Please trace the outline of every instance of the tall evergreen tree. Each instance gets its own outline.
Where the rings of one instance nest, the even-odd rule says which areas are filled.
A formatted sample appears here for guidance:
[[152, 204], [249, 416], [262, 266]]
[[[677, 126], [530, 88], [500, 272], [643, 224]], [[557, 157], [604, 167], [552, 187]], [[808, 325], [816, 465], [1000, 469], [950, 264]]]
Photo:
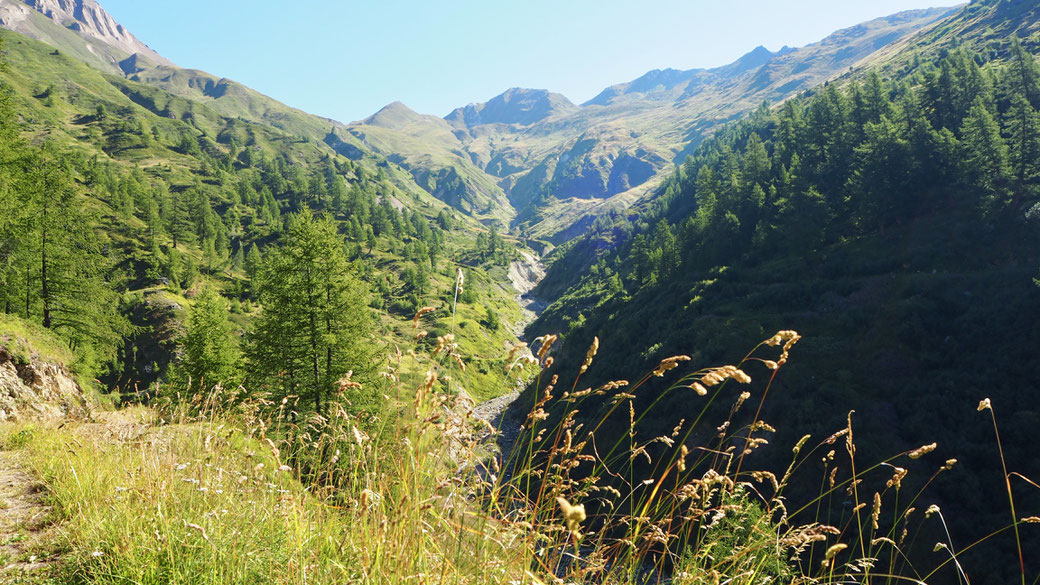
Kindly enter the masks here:
[[263, 310], [258, 318], [248, 355], [252, 375], [259, 381], [270, 383], [285, 393], [295, 393], [311, 400], [316, 412], [326, 412], [338, 380], [350, 371], [362, 375], [370, 366], [367, 296], [365, 286], [355, 275], [345, 256], [342, 240], [331, 220], [325, 218], [317, 219], [305, 211], [290, 219], [288, 229], [281, 246], [268, 254], [258, 277], [257, 287]]
[[238, 378], [240, 367], [240, 356], [237, 340], [233, 332], [225, 300], [212, 288], [206, 285], [196, 297], [188, 323], [188, 330], [183, 342], [184, 353], [175, 378], [209, 386], [218, 383], [232, 383]]
[[1001, 136], [998, 124], [981, 98], [977, 98], [961, 128], [962, 142], [964, 150], [964, 160], [968, 181], [983, 191], [982, 207], [988, 211], [994, 211], [1007, 205], [1010, 200], [1009, 186], [1011, 178], [1008, 147]]

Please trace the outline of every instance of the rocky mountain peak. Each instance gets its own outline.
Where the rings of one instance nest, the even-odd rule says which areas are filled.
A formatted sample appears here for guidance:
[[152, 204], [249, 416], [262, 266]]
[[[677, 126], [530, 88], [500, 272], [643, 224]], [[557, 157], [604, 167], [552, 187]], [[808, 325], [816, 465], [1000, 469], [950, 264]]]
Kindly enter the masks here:
[[35, 38], [44, 40], [30, 18], [32, 10], [64, 28], [74, 31], [86, 39], [105, 48], [112, 66], [132, 55], [140, 55], [146, 62], [170, 66], [174, 64], [148, 47], [109, 15], [96, 0], [0, 0], [0, 25]]
[[445, 118], [450, 122], [463, 124], [470, 127], [485, 124], [507, 124], [530, 125], [556, 114], [570, 112], [579, 108], [561, 94], [542, 89], [512, 88], [482, 104], [472, 104], [455, 110]]

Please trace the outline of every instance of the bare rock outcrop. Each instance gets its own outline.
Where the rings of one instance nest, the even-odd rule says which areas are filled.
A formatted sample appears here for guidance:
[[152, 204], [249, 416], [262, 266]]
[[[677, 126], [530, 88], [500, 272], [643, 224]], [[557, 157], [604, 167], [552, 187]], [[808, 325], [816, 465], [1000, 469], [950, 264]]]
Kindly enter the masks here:
[[0, 346], [0, 422], [11, 420], [44, 419], [54, 420], [69, 417], [86, 417], [90, 410], [82, 389], [75, 381], [68, 370], [62, 366], [34, 359], [25, 362], [12, 354], [4, 347]]
[[120, 62], [135, 55], [143, 62], [153, 65], [175, 66], [172, 62], [158, 54], [111, 17], [95, 0], [0, 0], [0, 26], [55, 45], [54, 32], [41, 27], [32, 13], [36, 12], [61, 27], [75, 32], [87, 40], [86, 50], [95, 57], [100, 59], [117, 72]]

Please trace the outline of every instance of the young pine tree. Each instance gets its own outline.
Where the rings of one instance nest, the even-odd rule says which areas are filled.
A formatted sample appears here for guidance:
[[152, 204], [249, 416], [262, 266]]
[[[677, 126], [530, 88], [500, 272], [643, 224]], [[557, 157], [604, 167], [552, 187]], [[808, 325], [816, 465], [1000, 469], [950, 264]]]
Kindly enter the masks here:
[[217, 383], [230, 384], [238, 381], [241, 361], [238, 343], [230, 322], [226, 302], [214, 289], [206, 285], [197, 296], [189, 320], [187, 333], [183, 341], [184, 354], [175, 376], [178, 381], [186, 382], [189, 378], [194, 386], [210, 387]]

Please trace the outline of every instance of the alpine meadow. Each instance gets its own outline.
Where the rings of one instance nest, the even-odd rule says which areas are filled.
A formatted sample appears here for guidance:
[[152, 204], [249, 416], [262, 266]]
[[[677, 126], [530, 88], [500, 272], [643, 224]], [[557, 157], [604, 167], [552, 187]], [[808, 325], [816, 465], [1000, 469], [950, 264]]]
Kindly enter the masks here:
[[[766, 49], [752, 34], [768, 3], [747, 9], [748, 22], [710, 21], [747, 53], [726, 66], [653, 70], [577, 104], [556, 91], [516, 87], [438, 118], [396, 102], [349, 124], [305, 112], [225, 77], [179, 66], [135, 36], [93, 0], [0, 0], [0, 584], [728, 585], [1038, 585], [1040, 574], [1040, 370], [1040, 4], [1032, 0], [974, 0], [958, 6], [908, 9], [842, 29], [806, 46]], [[628, 68], [588, 39], [552, 39], [555, 17], [543, 8], [438, 6], [469, 38], [420, 49], [425, 37], [408, 38], [430, 6], [364, 7], [325, 3], [322, 19], [366, 26], [341, 35], [342, 55], [301, 59], [293, 73], [270, 67], [268, 83], [293, 85], [304, 75], [337, 77], [333, 65], [389, 56], [385, 79], [351, 79], [360, 94], [380, 85], [429, 92], [404, 53], [476, 45], [496, 26], [503, 43], [496, 70], [445, 56], [443, 76], [530, 78], [524, 66], [572, 68], [577, 79]], [[183, 44], [272, 42], [248, 24], [281, 17], [284, 49], [304, 41], [298, 19], [313, 7], [259, 3], [227, 32], [228, 40], [176, 30]], [[633, 40], [646, 15], [658, 22], [661, 44], [678, 15], [737, 14], [734, 7], [629, 6]], [[537, 26], [500, 20], [515, 8], [545, 17]], [[591, 22], [615, 22], [617, 6], [589, 6]], [[368, 35], [392, 32], [394, 46], [360, 48]], [[661, 66], [712, 60], [693, 51]], [[130, 4], [144, 23], [157, 8]]]

